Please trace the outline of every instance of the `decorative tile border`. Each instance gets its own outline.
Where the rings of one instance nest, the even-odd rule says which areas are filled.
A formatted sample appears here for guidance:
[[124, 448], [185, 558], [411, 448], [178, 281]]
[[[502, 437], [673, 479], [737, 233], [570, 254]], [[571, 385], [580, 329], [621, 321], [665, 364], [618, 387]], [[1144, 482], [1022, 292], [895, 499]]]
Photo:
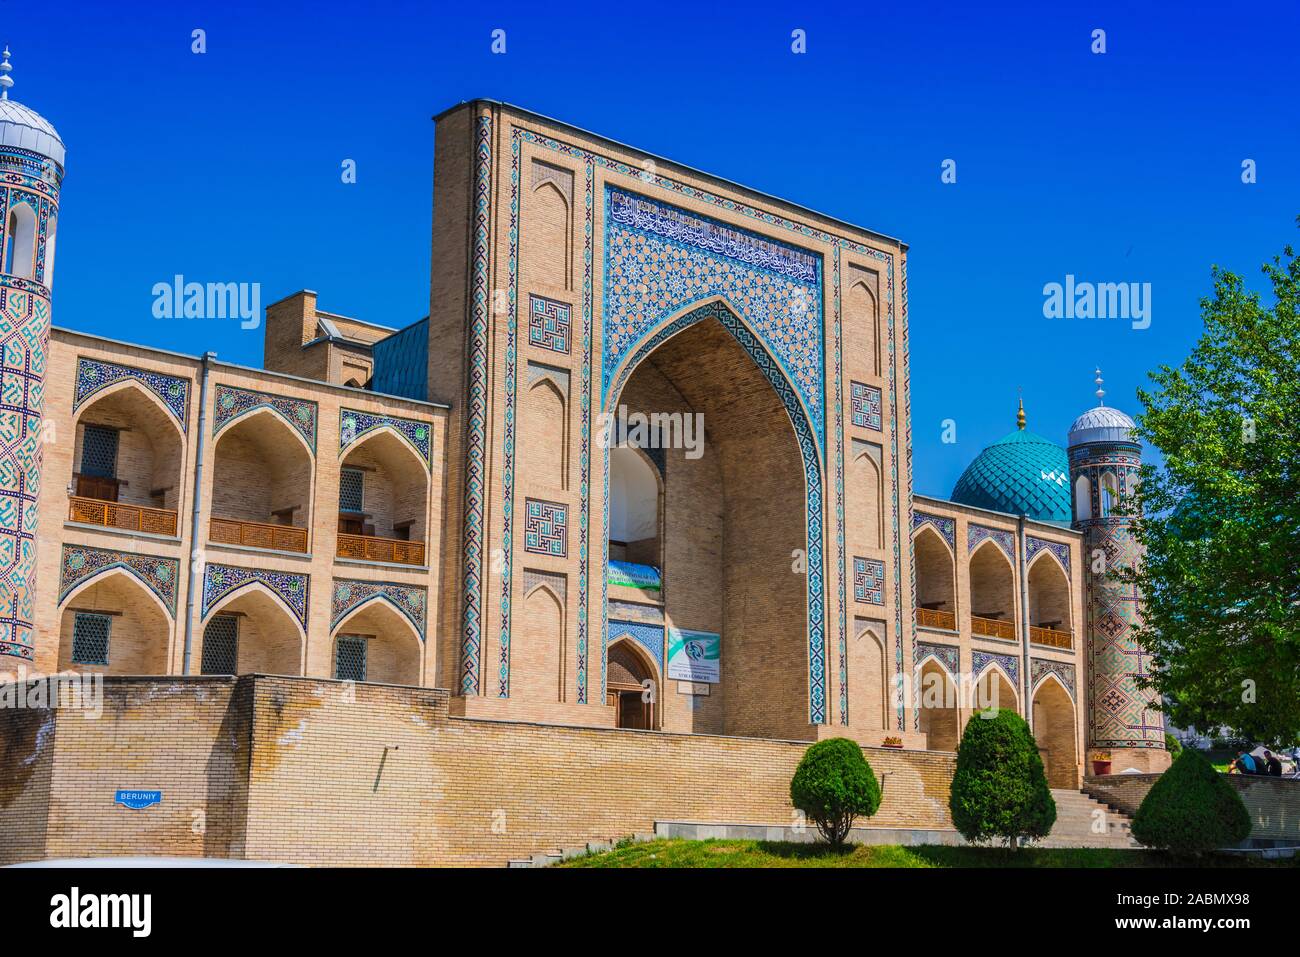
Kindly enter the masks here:
[[924, 512], [914, 511], [912, 517], [912, 529], [913, 533], [926, 524], [931, 525], [956, 553], [956, 522], [953, 518], [929, 514]]
[[204, 572], [201, 618], [206, 619], [212, 608], [228, 595], [258, 581], [285, 602], [302, 629], [306, 632], [309, 585], [309, 575], [263, 569], [251, 569], [212, 563], [207, 563]]
[[914, 659], [916, 672], [919, 680], [919, 673], [924, 660], [931, 655], [945, 668], [951, 678], [956, 681], [960, 673], [960, 652], [959, 647], [925, 642], [916, 642], [914, 646]]
[[367, 435], [381, 428], [390, 428], [406, 441], [419, 456], [427, 468], [431, 470], [432, 440], [432, 427], [430, 423], [391, 415], [376, 415], [356, 410], [340, 408], [339, 453], [341, 458], [350, 447]]
[[316, 450], [317, 428], [317, 402], [303, 400], [245, 389], [217, 383], [214, 394], [213, 437], [217, 435], [231, 422], [257, 409], [266, 408], [279, 415], [303, 438], [314, 455]]
[[120, 568], [134, 577], [158, 597], [174, 619], [176, 613], [179, 564], [178, 559], [76, 545], [65, 544], [62, 549], [61, 568], [58, 603], [62, 604], [69, 594], [84, 583], [114, 568]]
[[158, 398], [177, 421], [182, 431], [187, 433], [188, 423], [188, 412], [189, 380], [112, 363], [81, 357], [78, 361], [73, 407], [74, 412], [95, 394], [119, 382], [130, 380], [138, 381]]
[[643, 622], [610, 619], [609, 623], [611, 644], [625, 635], [640, 644], [652, 657], [659, 667], [659, 678], [663, 681], [665, 629], [662, 624], [656, 625]]
[[[42, 476], [44, 380], [51, 313], [45, 291], [38, 283], [0, 274], [0, 655], [34, 661], [39, 496]], [[4, 190], [6, 199], [14, 190]]]
[[465, 695], [478, 694], [480, 687], [480, 659], [482, 648], [482, 593], [484, 573], [484, 537], [487, 383], [487, 361], [489, 308], [488, 285], [492, 119], [488, 114], [477, 116], [475, 127], [474, 202], [469, 336], [468, 397], [466, 408], [466, 434], [463, 607], [463, 631], [460, 668], [460, 692]]
[[973, 552], [985, 539], [990, 539], [1001, 548], [1007, 558], [1014, 563], [1016, 552], [1014, 533], [1004, 530], [994, 529], [972, 523], [968, 525], [968, 553]]
[[[603, 407], [611, 402], [613, 382], [622, 380], [631, 356], [640, 354], [642, 344], [655, 335], [658, 328], [683, 308], [719, 296], [735, 307], [796, 391], [821, 449], [824, 439], [824, 363], [821, 258], [801, 250], [691, 214], [649, 198], [606, 187], [603, 380]], [[809, 261], [808, 272], [797, 275], [772, 267], [785, 256]]]
[[1071, 569], [1069, 545], [1045, 540], [1026, 535], [1026, 568], [1030, 564], [1038, 553], [1042, 551], [1048, 551], [1060, 561], [1068, 576]]
[[343, 620], [357, 608], [373, 600], [385, 601], [405, 617], [413, 625], [422, 643], [426, 637], [426, 618], [427, 590], [421, 587], [388, 582], [377, 582], [335, 578], [333, 584], [331, 607], [331, 632], [338, 627]]
[[1076, 678], [1074, 665], [1067, 662], [1046, 659], [1030, 658], [1030, 691], [1031, 699], [1048, 674], [1054, 674], [1063, 682], [1072, 700], [1076, 695]]
[[1010, 679], [1012, 685], [1019, 693], [1020, 685], [1020, 659], [1014, 655], [995, 654], [974, 649], [972, 653], [972, 669], [977, 682], [983, 676], [984, 672], [996, 665], [1001, 667]]

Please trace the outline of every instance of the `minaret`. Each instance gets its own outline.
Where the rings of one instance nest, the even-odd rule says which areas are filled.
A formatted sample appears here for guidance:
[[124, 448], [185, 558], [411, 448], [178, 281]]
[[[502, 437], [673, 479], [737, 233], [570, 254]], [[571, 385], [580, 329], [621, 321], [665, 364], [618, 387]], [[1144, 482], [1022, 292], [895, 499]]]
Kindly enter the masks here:
[[[1165, 747], [1163, 714], [1153, 709], [1154, 693], [1139, 688], [1138, 679], [1147, 674], [1150, 659], [1133, 634], [1141, 619], [1140, 596], [1132, 585], [1115, 580], [1109, 572], [1133, 565], [1139, 558], [1138, 544], [1130, 530], [1130, 518], [1123, 513], [1126, 499], [1134, 493], [1139, 476], [1141, 448], [1135, 436], [1133, 419], [1119, 410], [1105, 406], [1102, 373], [1096, 369], [1097, 406], [1081, 415], [1069, 430], [1068, 451], [1073, 503], [1073, 527], [1083, 533], [1084, 606], [1087, 640], [1087, 701], [1090, 750], [1109, 752], [1113, 773], [1134, 769], [1157, 772], [1170, 765]], [[1085, 765], [1086, 774], [1091, 772], [1091, 757]]]
[[64, 170], [65, 147], [54, 128], [38, 114], [8, 97], [13, 84], [7, 47], [0, 63], [0, 227], [4, 250], [0, 262], [0, 673], [16, 671], [34, 661], [34, 605], [37, 562], [37, 522], [43, 441], [43, 394], [51, 318], [51, 288], [59, 193]]

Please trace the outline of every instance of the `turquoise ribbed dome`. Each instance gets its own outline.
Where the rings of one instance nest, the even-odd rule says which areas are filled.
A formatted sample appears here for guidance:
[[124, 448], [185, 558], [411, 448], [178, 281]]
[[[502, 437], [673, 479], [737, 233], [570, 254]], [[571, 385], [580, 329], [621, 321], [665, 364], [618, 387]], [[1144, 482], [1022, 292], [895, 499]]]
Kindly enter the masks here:
[[951, 500], [961, 504], [1068, 525], [1072, 520], [1068, 459], [1062, 447], [1021, 427], [984, 449], [971, 463], [954, 486]]

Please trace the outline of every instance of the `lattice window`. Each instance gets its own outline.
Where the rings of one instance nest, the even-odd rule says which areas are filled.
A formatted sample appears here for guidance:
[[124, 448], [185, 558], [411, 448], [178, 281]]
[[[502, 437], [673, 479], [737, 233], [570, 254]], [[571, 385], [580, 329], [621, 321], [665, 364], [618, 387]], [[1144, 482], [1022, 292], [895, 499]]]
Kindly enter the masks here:
[[351, 512], [360, 513], [364, 511], [364, 470], [353, 468], [342, 468], [340, 476], [339, 509], [343, 512]]
[[72, 662], [78, 664], [107, 665], [112, 618], [107, 615], [88, 613], [76, 613], [74, 619]]
[[115, 478], [118, 451], [119, 433], [117, 429], [98, 425], [86, 424], [84, 429], [80, 472], [84, 475], [98, 477]]
[[206, 627], [204, 633], [201, 669], [201, 673], [207, 675], [227, 675], [236, 673], [238, 638], [238, 617], [233, 615], [218, 615], [213, 618]]
[[342, 680], [365, 681], [367, 672], [367, 638], [360, 636], [352, 636], [340, 635], [336, 642], [334, 678]]

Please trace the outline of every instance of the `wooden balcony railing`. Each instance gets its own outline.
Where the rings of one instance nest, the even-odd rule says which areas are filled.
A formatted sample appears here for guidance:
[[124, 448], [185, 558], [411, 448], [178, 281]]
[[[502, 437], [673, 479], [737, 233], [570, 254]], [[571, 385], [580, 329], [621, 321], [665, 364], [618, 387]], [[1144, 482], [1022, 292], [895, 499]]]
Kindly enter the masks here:
[[339, 533], [337, 543], [337, 557], [344, 558], [421, 566], [425, 564], [425, 543], [371, 536]]
[[210, 524], [209, 540], [215, 543], [247, 546], [303, 553], [308, 551], [308, 534], [306, 528], [213, 517]]
[[1030, 631], [1030, 643], [1068, 650], [1072, 650], [1072, 633], [1050, 628], [1031, 626]]
[[938, 628], [952, 631], [956, 630], [956, 619], [954, 613], [945, 611], [917, 607], [916, 612], [916, 623], [919, 627]]
[[173, 536], [177, 534], [177, 511], [124, 504], [119, 502], [76, 496], [71, 496], [70, 502], [69, 520], [111, 528]]
[[1013, 622], [996, 619], [992, 619], [971, 615], [971, 630], [973, 634], [1010, 640], [1015, 640], [1015, 631]]

